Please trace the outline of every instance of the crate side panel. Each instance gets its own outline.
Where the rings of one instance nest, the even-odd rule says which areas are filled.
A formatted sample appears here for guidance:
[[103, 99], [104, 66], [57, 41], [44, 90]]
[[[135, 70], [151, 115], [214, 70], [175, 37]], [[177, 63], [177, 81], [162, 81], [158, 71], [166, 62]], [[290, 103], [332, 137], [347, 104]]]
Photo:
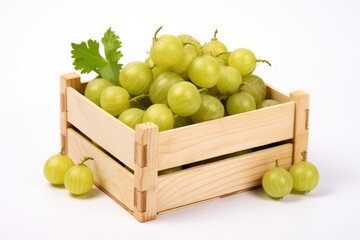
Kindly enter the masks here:
[[85, 165], [92, 170], [94, 177], [95, 184], [102, 190], [124, 206], [128, 210], [133, 211], [134, 207], [134, 175], [131, 173], [110, 157], [99, 149], [73, 129], [69, 128], [67, 131], [68, 135], [68, 143], [69, 155], [75, 162], [79, 162], [84, 156], [94, 157], [94, 161], [87, 161]]
[[261, 180], [264, 173], [269, 169], [274, 167], [275, 159], [279, 159], [279, 165], [285, 168], [290, 168], [292, 161], [292, 144], [289, 143], [274, 147], [217, 162], [184, 170], [159, 177], [158, 186], [158, 208], [159, 212], [168, 210], [184, 206], [208, 199], [221, 196], [246, 189], [252, 188], [261, 185]]
[[101, 109], [96, 105], [72, 88], [67, 88], [67, 112], [68, 121], [88, 137], [91, 139], [130, 168], [133, 169], [134, 165], [134, 146], [135, 142], [134, 131], [126, 126], [117, 119]]
[[309, 110], [310, 112], [309, 105], [309, 94], [301, 90], [297, 90], [299, 91], [294, 91], [290, 93], [290, 98], [294, 101], [296, 105], [295, 112], [294, 137], [293, 139], [294, 149], [293, 163], [301, 161], [303, 152], [305, 155], [308, 147], [309, 131]]
[[289, 95], [286, 94], [281, 92], [281, 91], [273, 87], [274, 86], [267, 85], [267, 89], [266, 98], [268, 99], [272, 99], [277, 101], [281, 103], [288, 102], [291, 100], [289, 96]]
[[294, 120], [294, 110], [295, 106], [294, 102], [289, 102], [270, 107], [206, 122], [192, 125], [168, 131], [161, 132], [159, 138], [159, 170], [161, 170], [194, 162], [226, 154], [289, 139], [293, 138]]

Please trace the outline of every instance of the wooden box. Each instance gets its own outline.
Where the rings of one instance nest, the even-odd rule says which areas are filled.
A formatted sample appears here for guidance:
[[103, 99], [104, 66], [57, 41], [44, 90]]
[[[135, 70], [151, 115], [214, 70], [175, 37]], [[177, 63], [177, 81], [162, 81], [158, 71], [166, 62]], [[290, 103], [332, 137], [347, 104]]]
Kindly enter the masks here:
[[[137, 219], [142, 222], [154, 219], [160, 214], [207, 201], [220, 198], [261, 186], [261, 180], [265, 171], [273, 167], [277, 158], [282, 167], [287, 168], [301, 159], [301, 152], [307, 150], [308, 136], [309, 95], [302, 90], [291, 92], [289, 97], [270, 86], [267, 87], [267, 97], [280, 101], [279, 105], [230, 116], [215, 120], [162, 132], [158, 132], [157, 126], [152, 123], [139, 124], [134, 131], [83, 96], [86, 83], [82, 83], [77, 73], [61, 74], [61, 141], [66, 153], [76, 162], [87, 156], [93, 157], [95, 161], [88, 161], [87, 165], [93, 172], [96, 186], [112, 198]], [[166, 174], [158, 174], [164, 170], [182, 165], [181, 170]], [[231, 154], [242, 150], [241, 154]]]

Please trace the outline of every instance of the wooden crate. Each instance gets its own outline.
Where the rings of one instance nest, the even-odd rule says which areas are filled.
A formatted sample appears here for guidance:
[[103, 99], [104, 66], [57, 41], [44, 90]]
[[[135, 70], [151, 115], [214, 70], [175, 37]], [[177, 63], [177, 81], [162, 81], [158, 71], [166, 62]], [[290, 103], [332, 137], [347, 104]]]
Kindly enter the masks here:
[[[289, 97], [270, 86], [267, 87], [267, 97], [277, 100], [282, 104], [266, 108], [162, 132], [158, 132], [157, 126], [151, 122], [137, 125], [135, 130], [128, 127], [83, 96], [83, 92], [87, 83], [81, 83], [79, 74], [73, 73], [61, 75], [61, 140], [66, 153], [76, 162], [89, 155], [96, 160], [87, 162], [87, 166], [93, 171], [96, 186], [111, 197], [137, 219], [142, 222], [154, 219], [160, 214], [207, 201], [220, 198], [261, 186], [261, 180], [265, 171], [273, 167], [276, 158], [281, 166], [287, 168], [301, 159], [301, 152], [307, 150], [308, 136], [309, 95], [302, 90], [291, 92]], [[183, 169], [169, 174], [159, 175], [159, 171], [171, 168], [182, 165]], [[226, 155], [248, 149], [254, 150], [240, 155]]]

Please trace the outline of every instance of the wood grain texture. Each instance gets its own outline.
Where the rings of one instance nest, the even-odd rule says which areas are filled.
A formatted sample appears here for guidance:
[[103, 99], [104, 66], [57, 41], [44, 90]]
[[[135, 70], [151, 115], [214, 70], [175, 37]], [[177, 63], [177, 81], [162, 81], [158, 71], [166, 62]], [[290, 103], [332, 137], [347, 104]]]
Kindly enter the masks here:
[[281, 166], [285, 168], [290, 168], [292, 161], [292, 153], [293, 147], [291, 143], [278, 146], [235, 157], [220, 161], [172, 173], [167, 175], [159, 176], [158, 185], [158, 212], [165, 211], [208, 199], [247, 189], [261, 185], [261, 179], [266, 170], [274, 167], [276, 158]]
[[135, 201], [134, 216], [141, 222], [148, 221], [156, 218], [158, 212], [157, 205], [157, 197], [158, 165], [158, 136], [159, 134], [157, 125], [148, 122], [146, 123], [138, 124], [135, 129], [135, 148], [134, 183]]
[[60, 120], [61, 146], [64, 152], [67, 153], [67, 128], [70, 127], [70, 123], [68, 122], [67, 109], [67, 93], [66, 91], [68, 87], [78, 90], [81, 88], [80, 77], [78, 74], [74, 73], [67, 73], [69, 74], [64, 74], [60, 76]]
[[[261, 186], [261, 179], [265, 171], [273, 167], [276, 158], [281, 166], [287, 168], [301, 159], [301, 152], [307, 151], [308, 141], [309, 107], [309, 95], [303, 91], [295, 91], [287, 95], [267, 84], [267, 97], [279, 101], [279, 105], [189, 126], [158, 133], [158, 127], [151, 123], [138, 124], [135, 131], [125, 125], [83, 96], [83, 93], [87, 83], [81, 83], [79, 74], [73, 73], [61, 75], [61, 138], [67, 153], [77, 162], [85, 156], [95, 157], [95, 161], [89, 161], [85, 164], [93, 171], [96, 185], [132, 214], [141, 222], [152, 220], [160, 214], [220, 198]], [[243, 150], [278, 142], [285, 140], [287, 143], [234, 157], [193, 167], [164, 175], [158, 176], [158, 171], [195, 162]], [[114, 160], [113, 156], [135, 172], [133, 174]]]
[[309, 128], [309, 94], [301, 90], [297, 90], [299, 91], [294, 91], [290, 93], [290, 97], [292, 101], [294, 101], [296, 105], [295, 110], [294, 133], [293, 142], [294, 148], [293, 163], [301, 161], [302, 157], [301, 153], [306, 152], [308, 148]]
[[158, 215], [161, 215], [169, 213], [180, 210], [186, 208], [198, 205], [216, 200], [220, 200], [219, 199], [231, 196], [244, 192], [254, 189], [258, 188], [259, 186], [254, 186], [247, 188], [227, 194], [203, 200], [197, 202], [193, 202], [189, 204], [174, 208], [165, 210], [158, 213]]
[[159, 170], [161, 170], [194, 162], [226, 154], [289, 139], [293, 138], [294, 128], [294, 110], [295, 106], [294, 102], [289, 102], [274, 106], [240, 114], [188, 126], [177, 129], [161, 132], [159, 136]]
[[277, 101], [281, 103], [289, 102], [290, 100], [290, 99], [289, 95], [282, 92], [276, 88], [272, 86], [267, 84], [267, 89], [266, 98], [268, 99], [272, 99]]
[[107, 194], [109, 194], [119, 202], [123, 204], [127, 208], [132, 211], [134, 208], [134, 175], [123, 167], [113, 159], [96, 147], [90, 142], [74, 130], [70, 128], [67, 130], [68, 144], [68, 154], [75, 162], [79, 162], [85, 156], [93, 157], [95, 161], [87, 161], [86, 164], [93, 172], [95, 184], [101, 188], [99, 189], [104, 189]]
[[81, 131], [83, 133], [94, 141], [130, 168], [133, 169], [134, 165], [134, 130], [126, 126], [116, 118], [99, 108], [99, 107], [73, 88], [67, 88], [67, 115], [68, 121]]

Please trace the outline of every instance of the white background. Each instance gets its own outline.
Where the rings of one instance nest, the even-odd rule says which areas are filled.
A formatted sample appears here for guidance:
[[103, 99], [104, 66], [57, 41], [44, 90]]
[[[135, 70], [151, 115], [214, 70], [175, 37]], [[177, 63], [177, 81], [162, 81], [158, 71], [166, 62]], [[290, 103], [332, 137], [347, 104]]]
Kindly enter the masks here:
[[[304, 1], [243, 1], [227, 0], [189, 1], [131, 0], [121, 1], [8, 1], [0, 0], [0, 124], [0, 157], [1, 161], [0, 182], [0, 239], [141, 239], [246, 239], [359, 239], [360, 191], [359, 124], [359, 96], [360, 42], [359, 23], [360, 2], [355, 0]], [[319, 186], [308, 195], [296, 195], [292, 194], [280, 201], [271, 200], [259, 189], [160, 216], [154, 221], [141, 224], [106, 195], [95, 188], [85, 197], [76, 198], [69, 195], [65, 189], [51, 186], [43, 177], [42, 168], [47, 158], [60, 149], [59, 126], [59, 78], [60, 74], [74, 71], [70, 54], [72, 41], [78, 43], [90, 38], [100, 40], [106, 29], [111, 26], [123, 42], [123, 54], [122, 63], [145, 59], [151, 44], [153, 32], [162, 25], [162, 33], [176, 34], [187, 33], [205, 42], [210, 40], [215, 28], [219, 29], [218, 38], [226, 44], [230, 50], [241, 47], [252, 49], [258, 57], [268, 59], [274, 66], [259, 65], [256, 71], [267, 82], [286, 92], [302, 89], [310, 93], [310, 123], [309, 160], [317, 166], [321, 174]]]

